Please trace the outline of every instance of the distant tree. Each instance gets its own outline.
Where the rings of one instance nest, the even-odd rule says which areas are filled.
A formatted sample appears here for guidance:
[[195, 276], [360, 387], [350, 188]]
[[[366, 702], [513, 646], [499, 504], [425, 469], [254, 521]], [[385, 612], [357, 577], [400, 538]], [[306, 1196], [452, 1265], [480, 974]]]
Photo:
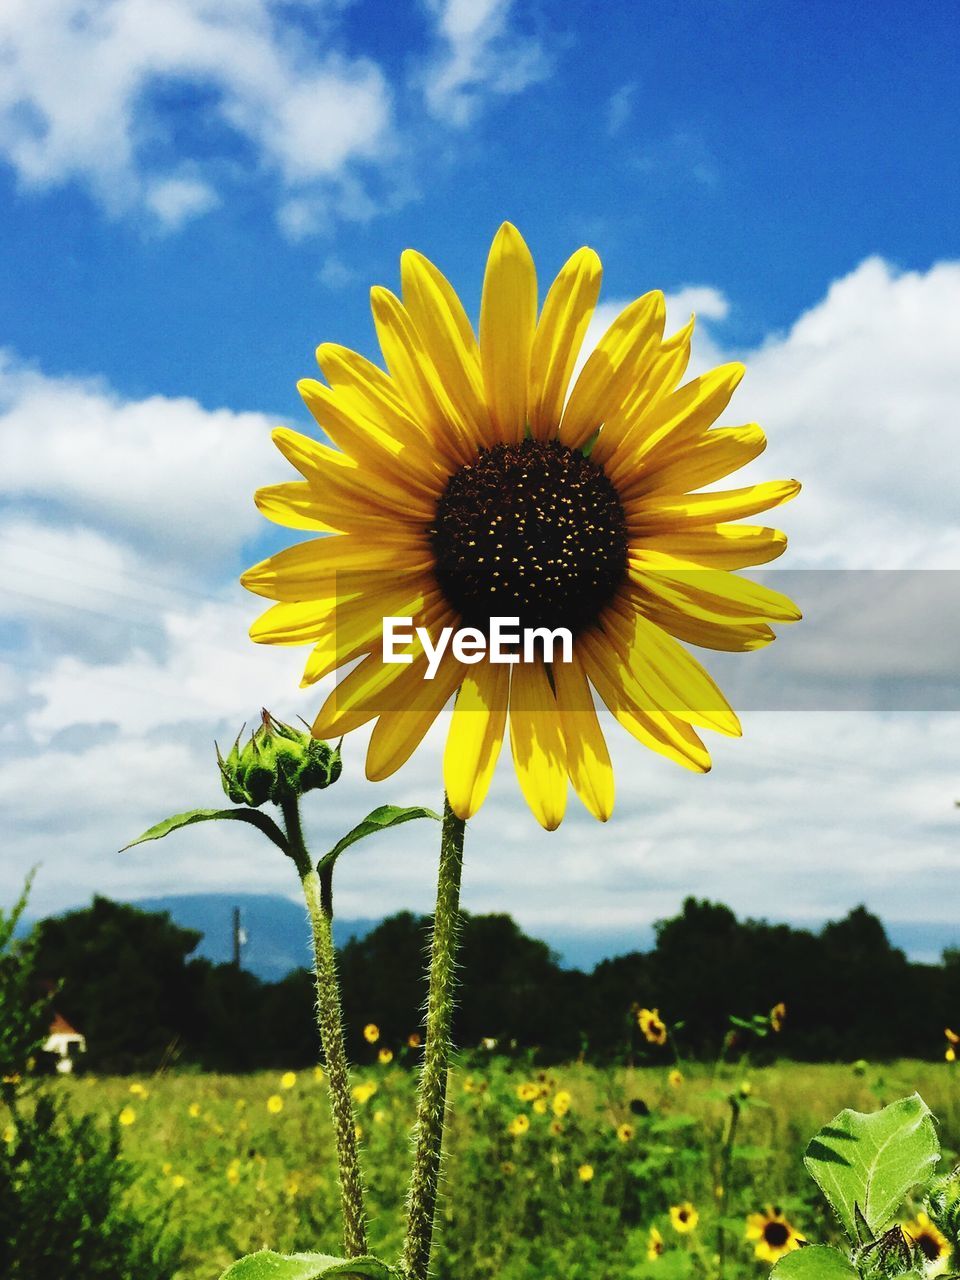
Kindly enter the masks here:
[[193, 1001], [193, 984], [185, 962], [203, 935], [174, 925], [166, 913], [149, 913], [97, 896], [90, 907], [43, 921], [37, 926], [36, 969], [42, 977], [63, 983], [56, 1006], [87, 1038], [86, 1065], [101, 1072], [155, 1068], [180, 1038]]

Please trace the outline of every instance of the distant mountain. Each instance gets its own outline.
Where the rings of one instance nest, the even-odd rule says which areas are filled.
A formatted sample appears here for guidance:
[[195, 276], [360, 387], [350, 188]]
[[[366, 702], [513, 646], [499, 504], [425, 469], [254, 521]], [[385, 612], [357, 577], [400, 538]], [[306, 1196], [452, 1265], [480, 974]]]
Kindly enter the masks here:
[[[240, 907], [242, 929], [246, 940], [241, 953], [243, 967], [265, 981], [276, 981], [297, 967], [310, 967], [309, 931], [304, 905], [277, 895], [208, 893], [176, 895], [135, 900], [131, 904], [145, 911], [167, 912], [177, 925], [203, 933], [203, 939], [193, 954], [216, 963], [230, 962], [233, 952], [233, 909]], [[363, 937], [377, 925], [377, 920], [345, 920], [334, 920], [334, 941], [340, 947], [353, 936]]]

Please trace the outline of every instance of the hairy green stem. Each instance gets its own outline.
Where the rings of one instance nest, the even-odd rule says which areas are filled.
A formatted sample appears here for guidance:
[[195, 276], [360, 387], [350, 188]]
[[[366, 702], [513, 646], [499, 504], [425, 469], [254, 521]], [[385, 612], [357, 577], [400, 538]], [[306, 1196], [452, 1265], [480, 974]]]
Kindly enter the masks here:
[[729, 1102], [731, 1111], [726, 1140], [721, 1154], [717, 1236], [717, 1270], [718, 1280], [722, 1280], [724, 1274], [726, 1257], [726, 1235], [724, 1227], [724, 1220], [726, 1215], [729, 1191], [729, 1180], [732, 1169], [732, 1160], [741, 1108], [738, 1099], [731, 1095]]
[[337, 1151], [343, 1221], [345, 1254], [351, 1258], [368, 1253], [364, 1205], [364, 1191], [356, 1138], [356, 1120], [351, 1093], [345, 1045], [340, 994], [336, 971], [332, 926], [332, 910], [329, 904], [329, 885], [325, 890], [306, 850], [300, 819], [298, 801], [294, 798], [282, 805], [290, 856], [296, 861], [311, 924], [317, 997], [317, 1017], [328, 1076], [328, 1091]]
[[460, 922], [459, 905], [465, 823], [454, 814], [445, 796], [436, 907], [431, 945], [425, 1048], [418, 1093], [415, 1155], [409, 1193], [407, 1231], [402, 1264], [407, 1280], [426, 1280], [429, 1270], [442, 1156], [448, 1070], [456, 977], [456, 956]]

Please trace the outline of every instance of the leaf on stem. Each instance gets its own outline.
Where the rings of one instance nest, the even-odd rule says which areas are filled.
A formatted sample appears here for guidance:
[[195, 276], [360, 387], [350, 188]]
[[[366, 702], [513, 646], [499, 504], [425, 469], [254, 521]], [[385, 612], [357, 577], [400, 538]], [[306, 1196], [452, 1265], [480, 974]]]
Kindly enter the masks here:
[[139, 837], [122, 848], [121, 852], [142, 843], [162, 838], [174, 831], [199, 822], [222, 820], [237, 820], [246, 822], [257, 827], [286, 854], [288, 849], [286, 840], [278, 825], [267, 815], [251, 809], [239, 808], [237, 809], [199, 809], [172, 816], [152, 826]]
[[804, 1164], [833, 1208], [852, 1243], [857, 1244], [866, 1230], [874, 1235], [888, 1223], [910, 1189], [929, 1180], [938, 1161], [940, 1149], [931, 1113], [919, 1095], [915, 1094], [869, 1115], [846, 1109], [816, 1135], [806, 1150]]
[[317, 870], [322, 874], [330, 875], [337, 859], [348, 847], [365, 837], [415, 819], [428, 818], [440, 821], [440, 816], [430, 809], [418, 806], [406, 807], [383, 805], [374, 810], [337, 843], [321, 860]]
[[345, 1280], [396, 1280], [398, 1272], [376, 1258], [369, 1256], [347, 1259], [313, 1253], [305, 1254], [283, 1255], [266, 1250], [239, 1259], [223, 1273], [220, 1280], [319, 1280], [323, 1277], [341, 1277]]
[[771, 1280], [857, 1280], [858, 1272], [846, 1256], [834, 1247], [825, 1245], [812, 1245], [788, 1253], [777, 1262], [771, 1274]]

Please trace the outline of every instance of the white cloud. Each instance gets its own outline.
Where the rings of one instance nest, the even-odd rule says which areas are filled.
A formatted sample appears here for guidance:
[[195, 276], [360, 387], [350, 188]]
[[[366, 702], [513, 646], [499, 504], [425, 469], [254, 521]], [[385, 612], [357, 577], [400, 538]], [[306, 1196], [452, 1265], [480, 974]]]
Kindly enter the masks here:
[[344, 263], [335, 255], [329, 255], [324, 261], [318, 273], [318, 281], [327, 288], [336, 291], [344, 288], [356, 280], [356, 272]]
[[146, 204], [167, 230], [177, 230], [186, 222], [216, 207], [220, 202], [216, 192], [206, 183], [192, 178], [172, 177], [151, 182], [147, 187], [145, 193]]
[[252, 502], [252, 489], [283, 472], [284, 465], [269, 440], [274, 420], [262, 414], [205, 409], [192, 399], [154, 396], [138, 401], [124, 401], [102, 383], [93, 379], [52, 378], [18, 364], [10, 354], [0, 353], [0, 438], [3, 442], [4, 465], [0, 475], [0, 499], [61, 525], [79, 525], [134, 547], [139, 554], [195, 572], [198, 545], [203, 547], [204, 578], [217, 571], [263, 524]]
[[[170, 227], [209, 209], [216, 197], [208, 176], [182, 175], [182, 163], [212, 150], [222, 162], [239, 143], [252, 149], [256, 165], [274, 172], [289, 191], [312, 186], [316, 197], [336, 190], [356, 162], [376, 160], [388, 146], [392, 125], [391, 92], [382, 71], [369, 59], [326, 52], [328, 15], [322, 5], [311, 14], [320, 28], [309, 41], [288, 23], [280, 0], [122, 0], [6, 0], [0, 11], [3, 74], [0, 78], [0, 150], [26, 187], [45, 188], [78, 178], [114, 213], [143, 207]], [[188, 144], [173, 135], [171, 112], [163, 107], [162, 96], [172, 85], [193, 95], [189, 105], [180, 107], [179, 120], [205, 136], [196, 156], [178, 155], [167, 161], [152, 158]], [[205, 161], [212, 179], [217, 164]]]
[[638, 85], [634, 82], [629, 82], [619, 87], [610, 97], [607, 103], [606, 116], [606, 127], [608, 135], [612, 137], [618, 134], [631, 117], [633, 110], [633, 101]]
[[747, 354], [747, 375], [732, 404], [738, 421], [760, 420], [770, 438], [767, 453], [753, 466], [770, 475], [798, 475], [805, 490], [785, 514], [795, 548], [791, 562], [863, 568], [960, 568], [960, 526], [956, 496], [960, 490], [960, 453], [955, 438], [956, 406], [960, 401], [960, 263], [942, 263], [925, 272], [901, 272], [874, 257], [831, 286], [825, 298], [804, 314], [785, 335], [772, 336], [759, 351]]
[[489, 94], [506, 95], [515, 94], [547, 77], [551, 62], [536, 38], [518, 34], [512, 24], [514, 0], [427, 0], [427, 7], [435, 22], [441, 49], [423, 72], [422, 84], [429, 110], [437, 118], [464, 126], [475, 116], [485, 96]]

